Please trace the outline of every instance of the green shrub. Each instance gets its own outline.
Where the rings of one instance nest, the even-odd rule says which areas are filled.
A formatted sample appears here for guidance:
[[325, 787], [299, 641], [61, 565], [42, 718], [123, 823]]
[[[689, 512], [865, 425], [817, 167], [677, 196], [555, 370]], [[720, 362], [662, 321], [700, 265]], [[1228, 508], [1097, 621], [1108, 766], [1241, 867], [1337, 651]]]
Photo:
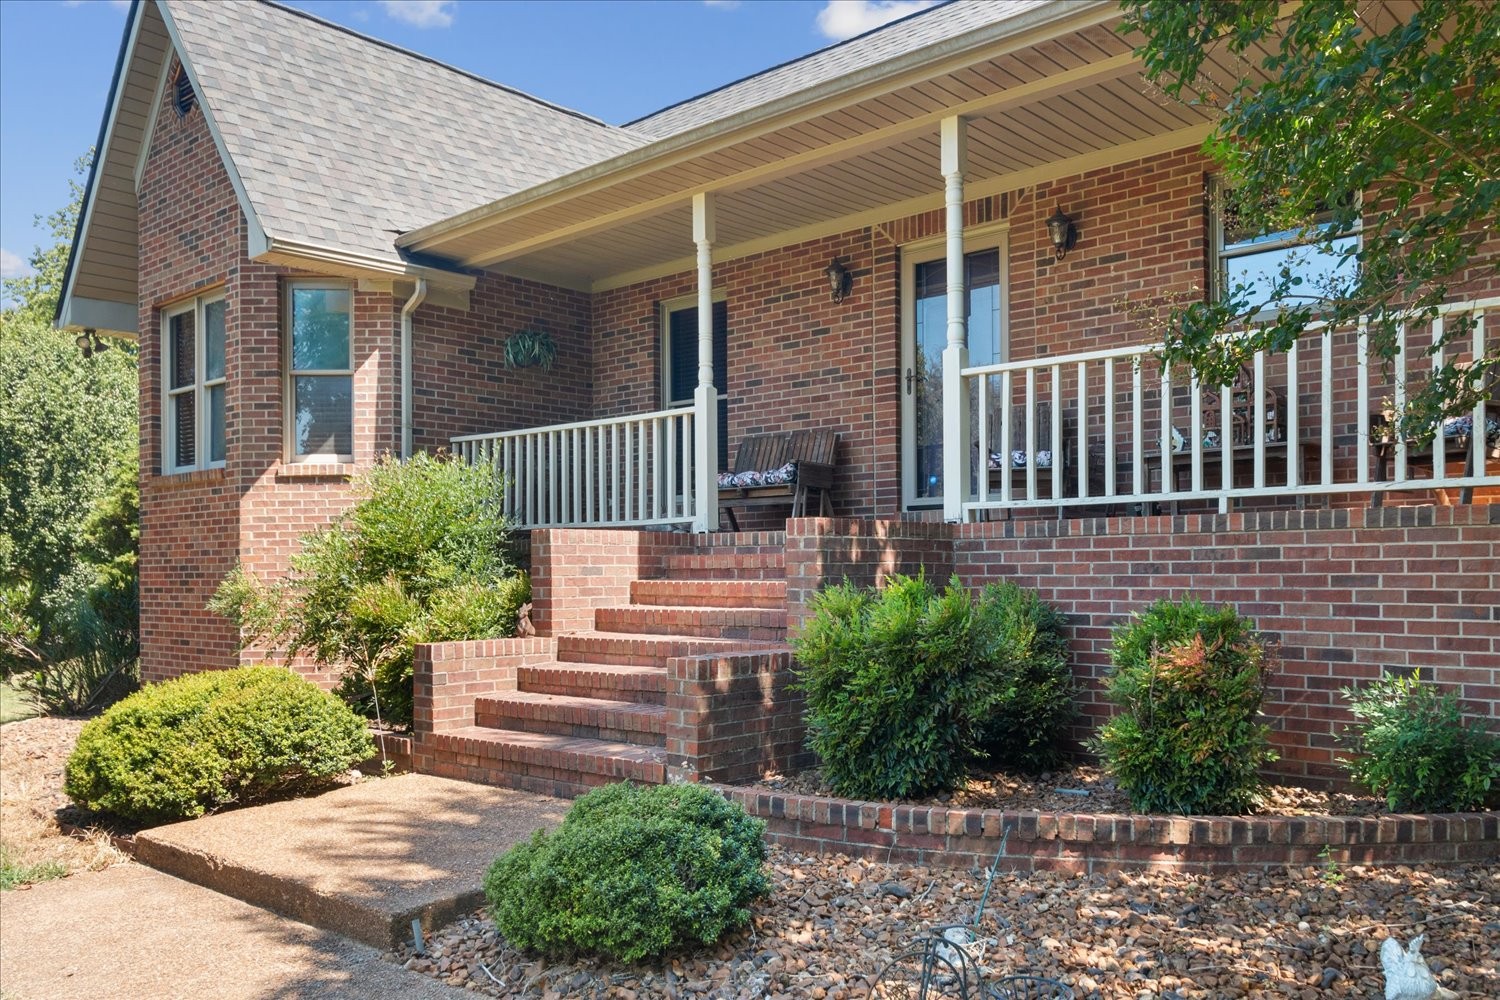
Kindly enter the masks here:
[[109, 812], [140, 823], [157, 823], [195, 817], [224, 806], [319, 787], [375, 752], [364, 721], [332, 696], [281, 667], [259, 666], [194, 674], [149, 687], [121, 701], [84, 726], [66, 766], [65, 791], [83, 808]]
[[1113, 669], [1105, 685], [1108, 699], [1123, 710], [1102, 728], [1094, 745], [1108, 769], [1140, 812], [1193, 814], [1242, 812], [1253, 805], [1259, 786], [1257, 768], [1276, 757], [1268, 744], [1268, 728], [1257, 721], [1271, 658], [1254, 631], [1253, 623], [1240, 617], [1231, 606], [1213, 610], [1190, 598], [1177, 602], [1160, 600], [1116, 632], [1112, 651]]
[[749, 905], [770, 891], [761, 867], [766, 857], [763, 822], [749, 818], [742, 808], [715, 792], [693, 784], [647, 787], [619, 784], [594, 790], [576, 801], [559, 828], [551, 835], [541, 831], [496, 859], [486, 875], [483, 885], [498, 929], [515, 947], [547, 954], [592, 953], [630, 962], [690, 943], [710, 944], [749, 921]]
[[1343, 689], [1357, 723], [1343, 734], [1354, 756], [1342, 760], [1355, 782], [1384, 797], [1392, 811], [1405, 812], [1467, 811], [1482, 808], [1500, 782], [1500, 737], [1489, 733], [1483, 720], [1463, 718], [1454, 692], [1440, 693], [1437, 688], [1414, 677], [1390, 675], [1360, 689]]
[[990, 717], [983, 723], [982, 746], [991, 763], [1033, 772], [1057, 765], [1062, 759], [1060, 741], [1076, 714], [1076, 688], [1068, 657], [1065, 617], [1035, 593], [1008, 582], [986, 587], [977, 600], [976, 613], [985, 645], [977, 651], [977, 661], [994, 663], [1000, 672], [1001, 687]]
[[807, 697], [808, 744], [821, 761], [826, 779], [839, 794], [859, 798], [907, 798], [950, 789], [961, 783], [987, 741], [1012, 763], [1034, 764], [1050, 759], [1071, 714], [1071, 680], [1061, 655], [1060, 617], [1014, 587], [988, 587], [976, 603], [955, 579], [940, 594], [922, 577], [894, 576], [881, 591], [846, 584], [825, 589], [812, 599], [813, 617], [794, 641], [801, 687]]
[[501, 485], [491, 470], [420, 453], [405, 463], [386, 457], [355, 481], [356, 502], [339, 523], [306, 537], [288, 575], [268, 585], [238, 568], [224, 580], [209, 607], [238, 624], [244, 642], [260, 641], [346, 670], [339, 692], [360, 709], [402, 726], [411, 722], [413, 646], [418, 643], [504, 637], [514, 634], [517, 610], [529, 597], [529, 582], [507, 562], [508, 528], [501, 511]]

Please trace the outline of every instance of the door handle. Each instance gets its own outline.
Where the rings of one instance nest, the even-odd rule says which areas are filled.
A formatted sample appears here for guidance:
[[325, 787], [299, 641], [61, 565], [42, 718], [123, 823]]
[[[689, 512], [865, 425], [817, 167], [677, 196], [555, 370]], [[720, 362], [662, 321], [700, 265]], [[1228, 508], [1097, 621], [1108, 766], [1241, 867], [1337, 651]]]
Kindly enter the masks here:
[[905, 389], [907, 394], [911, 395], [913, 391], [913, 386], [914, 380], [918, 377], [912, 368], [908, 366], [905, 376]]

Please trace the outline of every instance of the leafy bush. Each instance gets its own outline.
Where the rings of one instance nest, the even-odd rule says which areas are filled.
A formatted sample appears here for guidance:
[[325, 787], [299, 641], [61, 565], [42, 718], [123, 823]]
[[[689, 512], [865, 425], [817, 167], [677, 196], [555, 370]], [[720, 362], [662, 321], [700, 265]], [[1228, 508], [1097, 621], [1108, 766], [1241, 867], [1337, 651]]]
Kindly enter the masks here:
[[1259, 787], [1257, 768], [1276, 757], [1268, 745], [1268, 729], [1257, 720], [1271, 658], [1255, 633], [1253, 623], [1240, 617], [1231, 606], [1212, 610], [1190, 597], [1179, 602], [1160, 600], [1115, 633], [1112, 656], [1114, 666], [1105, 686], [1108, 699], [1124, 710], [1102, 727], [1094, 746], [1138, 811], [1185, 814], [1242, 812], [1252, 805]]
[[982, 731], [982, 747], [992, 763], [1035, 772], [1057, 765], [1061, 759], [1060, 738], [1076, 715], [1076, 687], [1068, 659], [1065, 617], [1035, 593], [1008, 582], [985, 587], [975, 607], [984, 644], [977, 652], [977, 661], [994, 663], [1000, 672], [1001, 690]]
[[1071, 690], [1055, 613], [1017, 588], [987, 587], [976, 604], [955, 578], [940, 595], [923, 577], [895, 577], [880, 591], [846, 584], [821, 590], [812, 600], [813, 617], [795, 640], [800, 687], [806, 694], [809, 747], [820, 757], [826, 779], [839, 794], [859, 798], [901, 798], [918, 796], [957, 787], [987, 740], [1013, 762], [1033, 764], [1049, 759], [1071, 712]]
[[1343, 689], [1357, 723], [1345, 732], [1345, 739], [1355, 757], [1340, 760], [1347, 766], [1354, 781], [1385, 798], [1392, 811], [1409, 812], [1467, 811], [1481, 808], [1500, 783], [1500, 737], [1489, 733], [1483, 720], [1463, 718], [1454, 692], [1439, 693], [1437, 688], [1414, 677], [1389, 675], [1361, 689]]
[[498, 930], [516, 947], [554, 955], [586, 951], [629, 962], [690, 943], [710, 944], [749, 920], [749, 904], [770, 891], [761, 867], [766, 857], [763, 822], [749, 818], [742, 808], [715, 792], [693, 784], [647, 787], [619, 784], [599, 788], [578, 799], [554, 834], [541, 832], [497, 858], [484, 878], [484, 887]]
[[333, 697], [281, 667], [259, 666], [193, 674], [149, 687], [121, 701], [84, 726], [66, 766], [65, 791], [83, 808], [106, 811], [140, 823], [159, 823], [198, 816], [231, 803], [246, 803], [272, 795], [319, 787], [375, 752], [365, 722]]
[[413, 646], [425, 642], [495, 638], [514, 634], [518, 607], [529, 599], [529, 581], [510, 567], [507, 555], [508, 529], [501, 511], [501, 487], [491, 470], [421, 454], [404, 463], [387, 457], [355, 481], [356, 502], [340, 522], [306, 537], [285, 578], [266, 584], [237, 567], [221, 585], [210, 607], [239, 624], [244, 642], [262, 641], [286, 649], [288, 655], [308, 654], [320, 664], [346, 667], [340, 692], [356, 706], [399, 725], [411, 722]]

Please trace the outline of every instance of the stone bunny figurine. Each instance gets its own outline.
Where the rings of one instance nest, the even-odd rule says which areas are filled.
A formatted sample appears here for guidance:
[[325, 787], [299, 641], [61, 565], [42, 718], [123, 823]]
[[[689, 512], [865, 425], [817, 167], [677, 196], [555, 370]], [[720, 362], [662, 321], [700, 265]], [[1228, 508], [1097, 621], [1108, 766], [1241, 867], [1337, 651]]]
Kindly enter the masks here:
[[518, 611], [516, 633], [517, 637], [533, 637], [537, 634], [530, 617], [533, 606], [529, 601], [521, 605]]
[[1418, 935], [1404, 950], [1396, 938], [1387, 938], [1382, 944], [1380, 952], [1381, 963], [1386, 979], [1385, 1000], [1456, 1000], [1459, 994], [1438, 985], [1420, 950], [1426, 935]]

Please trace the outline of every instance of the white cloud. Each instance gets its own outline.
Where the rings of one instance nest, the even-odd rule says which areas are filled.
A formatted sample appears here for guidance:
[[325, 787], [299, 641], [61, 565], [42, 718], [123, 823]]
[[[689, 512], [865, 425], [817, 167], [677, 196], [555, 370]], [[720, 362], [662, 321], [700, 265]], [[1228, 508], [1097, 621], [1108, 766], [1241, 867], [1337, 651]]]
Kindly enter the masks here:
[[841, 41], [869, 31], [882, 25], [933, 6], [936, 0], [830, 0], [818, 14], [816, 21], [818, 29], [831, 40]]
[[8, 250], [0, 247], [0, 278], [9, 279], [24, 277], [32, 273], [31, 269], [25, 260]]
[[420, 28], [445, 28], [452, 25], [458, 0], [380, 0], [380, 5], [388, 16]]

